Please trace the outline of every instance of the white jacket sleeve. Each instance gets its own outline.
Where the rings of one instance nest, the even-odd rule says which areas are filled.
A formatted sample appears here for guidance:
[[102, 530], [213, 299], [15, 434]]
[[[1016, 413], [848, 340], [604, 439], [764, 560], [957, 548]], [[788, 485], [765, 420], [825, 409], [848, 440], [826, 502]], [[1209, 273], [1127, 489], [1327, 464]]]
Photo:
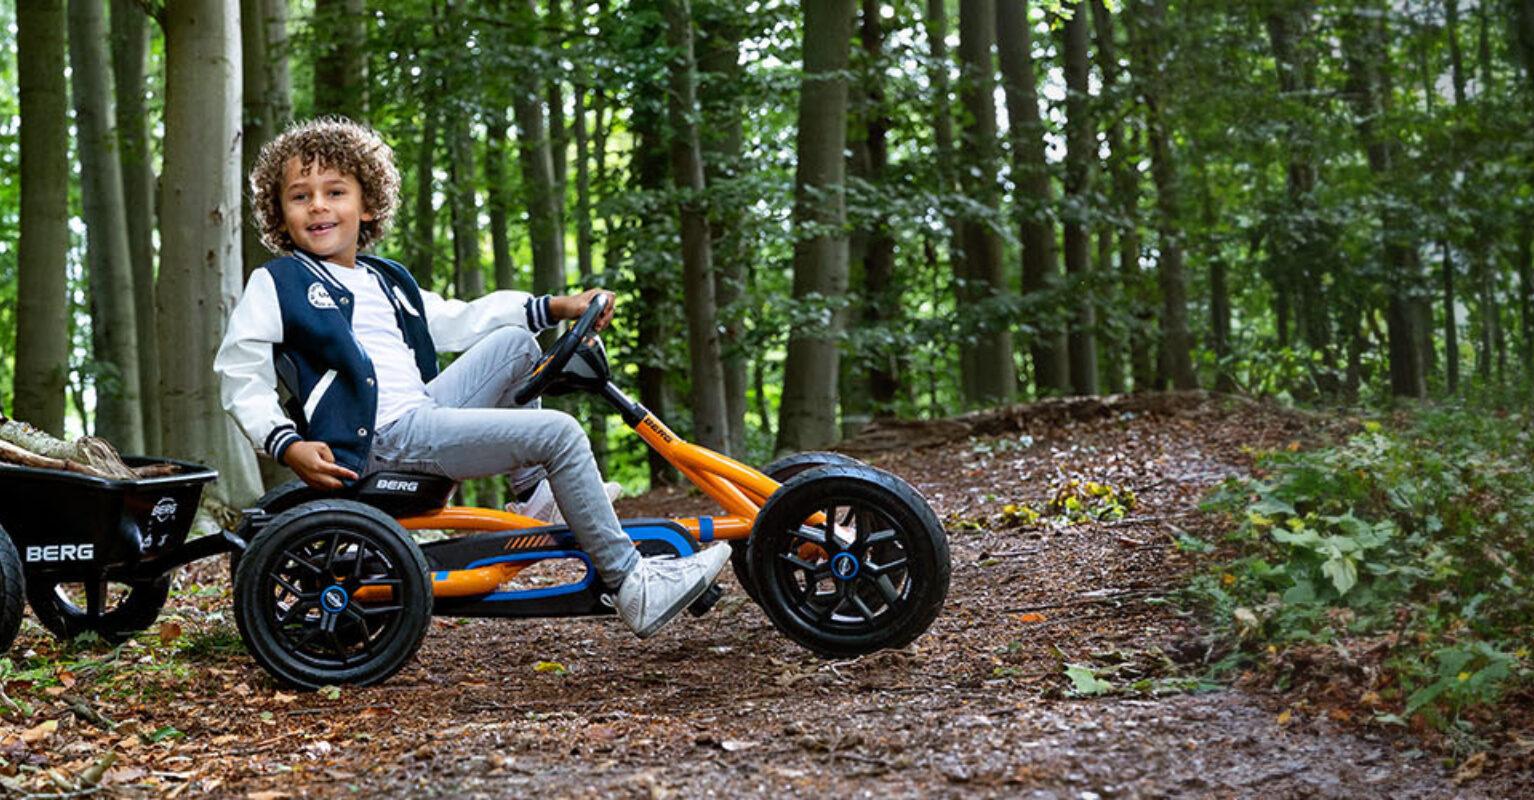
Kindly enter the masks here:
[[528, 293], [509, 290], [496, 291], [472, 301], [450, 300], [423, 289], [421, 293], [424, 313], [430, 334], [439, 353], [463, 352], [495, 329], [508, 326], [520, 327], [536, 333], [554, 325], [549, 310], [549, 296], [535, 298]]
[[226, 333], [215, 357], [214, 368], [220, 379], [220, 395], [222, 406], [235, 420], [242, 431], [257, 449], [278, 460], [287, 447], [300, 439], [294, 424], [283, 412], [278, 397], [273, 345], [282, 343], [283, 330], [281, 312], [274, 282], [266, 269], [258, 269], [252, 275], [228, 322]]

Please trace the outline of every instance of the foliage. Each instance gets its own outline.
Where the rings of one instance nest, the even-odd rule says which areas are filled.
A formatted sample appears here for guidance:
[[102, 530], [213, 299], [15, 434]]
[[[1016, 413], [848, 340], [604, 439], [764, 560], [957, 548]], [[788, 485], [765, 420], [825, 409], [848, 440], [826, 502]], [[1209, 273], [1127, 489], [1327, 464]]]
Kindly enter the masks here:
[[1226, 481], [1209, 499], [1209, 508], [1225, 513], [1231, 525], [1221, 563], [1194, 581], [1191, 591], [1213, 609], [1216, 620], [1250, 652], [1314, 643], [1381, 641], [1387, 669], [1395, 680], [1379, 692], [1384, 700], [1442, 726], [1459, 722], [1467, 709], [1496, 702], [1509, 689], [1534, 677], [1528, 644], [1534, 634], [1534, 552], [1528, 545], [1528, 531], [1534, 528], [1534, 476], [1527, 468], [1534, 419], [1523, 413], [1487, 413], [1479, 408], [1450, 407], [1423, 411], [1392, 423], [1371, 422], [1341, 445], [1310, 451], [1298, 448], [1259, 455], [1253, 477]]

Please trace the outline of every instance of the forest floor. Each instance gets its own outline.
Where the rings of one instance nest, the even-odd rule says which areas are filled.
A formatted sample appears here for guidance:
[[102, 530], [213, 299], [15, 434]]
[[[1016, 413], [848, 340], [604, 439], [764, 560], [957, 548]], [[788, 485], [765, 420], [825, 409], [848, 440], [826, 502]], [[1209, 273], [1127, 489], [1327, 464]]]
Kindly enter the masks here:
[[[1218, 540], [1218, 522], [1197, 510], [1208, 487], [1247, 468], [1252, 449], [1307, 445], [1328, 438], [1347, 423], [1227, 398], [1189, 396], [1047, 403], [956, 421], [875, 431], [848, 450], [904, 477], [926, 495], [949, 529], [954, 574], [947, 604], [929, 633], [908, 648], [846, 661], [821, 661], [783, 638], [737, 588], [700, 621], [685, 617], [643, 644], [610, 619], [514, 621], [436, 619], [417, 659], [382, 687], [303, 694], [280, 689], [236, 646], [221, 560], [185, 570], [160, 631], [118, 650], [63, 650], [29, 623], [11, 656], [57, 656], [64, 672], [43, 691], [17, 679], [3, 685], [11, 697], [29, 697], [36, 713], [0, 721], [0, 757], [23, 770], [4, 780], [12, 791], [63, 792], [112, 752], [97, 791], [112, 796], [348, 797], [353, 796], [877, 796], [1393, 798], [1534, 796], [1530, 760], [1498, 756], [1484, 772], [1453, 767], [1429, 737], [1360, 721], [1316, 693], [1265, 689], [1252, 680], [1215, 688], [1198, 680], [1215, 654], [1197, 613], [1172, 598], [1203, 558], [1175, 546], [1183, 534]], [[1123, 520], [1014, 527], [1007, 504], [1043, 508], [1055, 487], [1072, 477], [1133, 489], [1139, 501]], [[707, 502], [673, 489], [619, 502], [625, 515], [698, 512]], [[1074, 697], [1067, 664], [1089, 664], [1121, 690], [1091, 698]], [[1512, 739], [1534, 743], [1534, 729]]]

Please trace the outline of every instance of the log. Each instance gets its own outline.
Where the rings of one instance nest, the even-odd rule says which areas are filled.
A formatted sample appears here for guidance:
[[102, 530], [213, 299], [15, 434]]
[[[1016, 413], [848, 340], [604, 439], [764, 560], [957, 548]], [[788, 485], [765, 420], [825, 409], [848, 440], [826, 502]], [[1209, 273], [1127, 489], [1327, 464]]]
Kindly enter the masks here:
[[171, 464], [156, 464], [132, 469], [125, 463], [114, 446], [99, 437], [81, 437], [71, 443], [52, 436], [29, 424], [0, 415], [0, 460], [37, 468], [66, 471], [117, 480], [132, 480], [144, 477], [173, 474], [177, 468]]

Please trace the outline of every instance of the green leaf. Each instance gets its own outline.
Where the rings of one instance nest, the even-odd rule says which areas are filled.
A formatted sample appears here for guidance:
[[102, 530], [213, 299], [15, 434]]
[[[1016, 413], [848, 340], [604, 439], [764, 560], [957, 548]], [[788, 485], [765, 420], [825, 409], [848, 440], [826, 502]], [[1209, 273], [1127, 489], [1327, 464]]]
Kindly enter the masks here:
[[1327, 560], [1321, 567], [1322, 573], [1331, 580], [1339, 595], [1345, 595], [1357, 584], [1357, 566], [1352, 556], [1340, 555]]
[[1104, 694], [1113, 690], [1112, 684], [1097, 677], [1093, 669], [1088, 666], [1071, 664], [1067, 666], [1065, 673], [1071, 680], [1073, 684], [1072, 694], [1079, 696], [1095, 696]]

